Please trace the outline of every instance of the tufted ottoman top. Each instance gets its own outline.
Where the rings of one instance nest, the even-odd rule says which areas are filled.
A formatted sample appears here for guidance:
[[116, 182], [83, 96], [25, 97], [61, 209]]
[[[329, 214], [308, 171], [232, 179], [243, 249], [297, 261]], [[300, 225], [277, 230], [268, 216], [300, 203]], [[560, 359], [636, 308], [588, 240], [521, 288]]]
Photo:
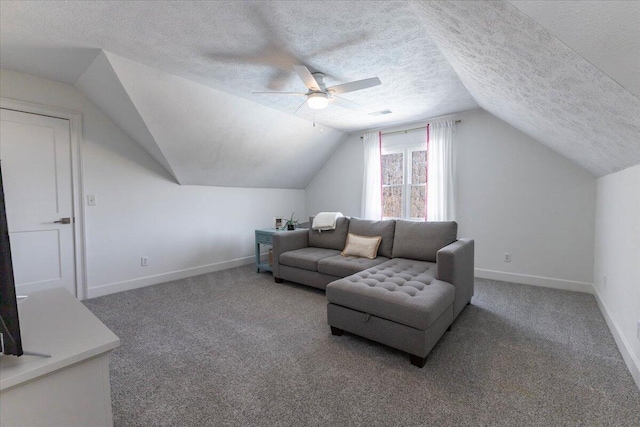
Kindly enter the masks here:
[[394, 258], [384, 263], [331, 283], [326, 287], [326, 295], [329, 302], [419, 329], [425, 330], [448, 308], [454, 303], [455, 289], [452, 284], [434, 279], [436, 263], [399, 258]]

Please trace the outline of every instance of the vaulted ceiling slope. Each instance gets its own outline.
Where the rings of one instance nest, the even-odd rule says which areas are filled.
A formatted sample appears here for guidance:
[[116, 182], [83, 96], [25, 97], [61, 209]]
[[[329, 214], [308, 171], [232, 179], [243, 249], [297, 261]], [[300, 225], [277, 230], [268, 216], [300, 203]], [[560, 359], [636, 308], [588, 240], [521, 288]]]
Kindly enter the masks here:
[[627, 0], [555, 1], [550, 8], [548, 0], [513, 0], [509, 2], [530, 18], [535, 21], [585, 59], [597, 67], [636, 96], [640, 98], [640, 2]]
[[[177, 179], [178, 183], [224, 186], [304, 188], [338, 145], [346, 132], [413, 121], [474, 108], [478, 106], [414, 15], [408, 2], [161, 2], [18, 2], [4, 1], [0, 10], [0, 66], [74, 84]], [[327, 74], [327, 86], [378, 75], [384, 84], [344, 96], [363, 105], [368, 112], [390, 109], [393, 114], [373, 116], [332, 106], [322, 111], [309, 110], [299, 97], [252, 95], [253, 90], [304, 91], [304, 86], [291, 67], [300, 64]]]
[[[58, 2], [3, 1], [0, 10], [0, 67], [75, 84], [181, 183], [226, 186], [304, 188], [347, 132], [390, 126], [482, 107], [599, 176], [640, 163], [640, 108], [638, 75], [640, 2], [440, 1], [318, 1], [116, 2], [110, 1]], [[346, 94], [345, 98], [362, 104], [367, 112], [391, 109], [390, 115], [362, 114], [333, 106], [317, 112], [306, 108], [298, 97], [252, 95], [253, 90], [301, 91], [305, 89], [291, 67], [297, 64], [326, 73], [328, 86], [375, 76], [381, 77], [382, 85]], [[311, 124], [315, 121], [324, 125], [323, 133]]]
[[126, 133], [139, 144], [180, 183], [184, 179], [179, 179], [152, 135], [140, 113], [122, 84], [108, 57], [106, 52], [101, 51], [76, 81], [75, 86], [96, 105], [115, 123]]
[[415, 7], [427, 30], [478, 103], [485, 109], [592, 172], [595, 176], [602, 176], [640, 163], [640, 99], [602, 72], [512, 5], [504, 2], [425, 2], [415, 2]]
[[103, 50], [78, 80], [75, 85], [117, 124], [144, 147], [154, 158], [174, 175], [179, 183], [231, 187], [293, 188], [304, 189], [347, 134], [325, 126], [313, 126], [310, 122], [121, 57]]

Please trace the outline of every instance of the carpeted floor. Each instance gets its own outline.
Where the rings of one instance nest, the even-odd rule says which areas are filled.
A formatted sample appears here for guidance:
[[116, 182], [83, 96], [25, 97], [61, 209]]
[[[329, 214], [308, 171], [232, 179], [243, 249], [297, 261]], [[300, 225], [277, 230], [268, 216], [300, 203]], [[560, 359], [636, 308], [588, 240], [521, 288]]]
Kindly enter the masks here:
[[122, 346], [112, 353], [111, 374], [114, 421], [116, 426], [464, 426], [470, 425], [532, 426], [640, 426], [640, 394], [591, 295], [485, 280], [476, 280], [475, 297], [432, 351], [423, 370], [411, 365], [406, 354], [349, 334], [334, 338], [326, 325], [325, 292], [290, 283], [276, 284], [270, 274], [257, 274], [250, 265], [90, 300], [85, 305], [122, 339]]

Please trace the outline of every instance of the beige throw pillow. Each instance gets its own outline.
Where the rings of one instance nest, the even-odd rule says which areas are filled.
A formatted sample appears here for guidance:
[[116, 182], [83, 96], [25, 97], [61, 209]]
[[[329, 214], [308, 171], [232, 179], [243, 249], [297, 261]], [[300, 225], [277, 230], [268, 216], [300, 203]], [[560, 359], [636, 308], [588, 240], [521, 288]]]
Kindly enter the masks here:
[[380, 245], [382, 238], [381, 236], [370, 237], [357, 235], [352, 233], [348, 233], [346, 244], [344, 249], [341, 254], [343, 256], [350, 256], [363, 257], [371, 259], [376, 258], [379, 245]]

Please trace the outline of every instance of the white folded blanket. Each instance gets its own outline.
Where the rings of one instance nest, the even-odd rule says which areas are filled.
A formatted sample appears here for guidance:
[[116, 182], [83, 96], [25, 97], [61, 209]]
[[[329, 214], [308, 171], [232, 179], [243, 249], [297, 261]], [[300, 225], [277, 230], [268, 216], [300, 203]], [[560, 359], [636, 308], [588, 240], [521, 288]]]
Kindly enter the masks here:
[[339, 212], [319, 212], [314, 218], [312, 225], [312, 229], [320, 231], [333, 230], [336, 228], [337, 219], [343, 216], [343, 214]]

